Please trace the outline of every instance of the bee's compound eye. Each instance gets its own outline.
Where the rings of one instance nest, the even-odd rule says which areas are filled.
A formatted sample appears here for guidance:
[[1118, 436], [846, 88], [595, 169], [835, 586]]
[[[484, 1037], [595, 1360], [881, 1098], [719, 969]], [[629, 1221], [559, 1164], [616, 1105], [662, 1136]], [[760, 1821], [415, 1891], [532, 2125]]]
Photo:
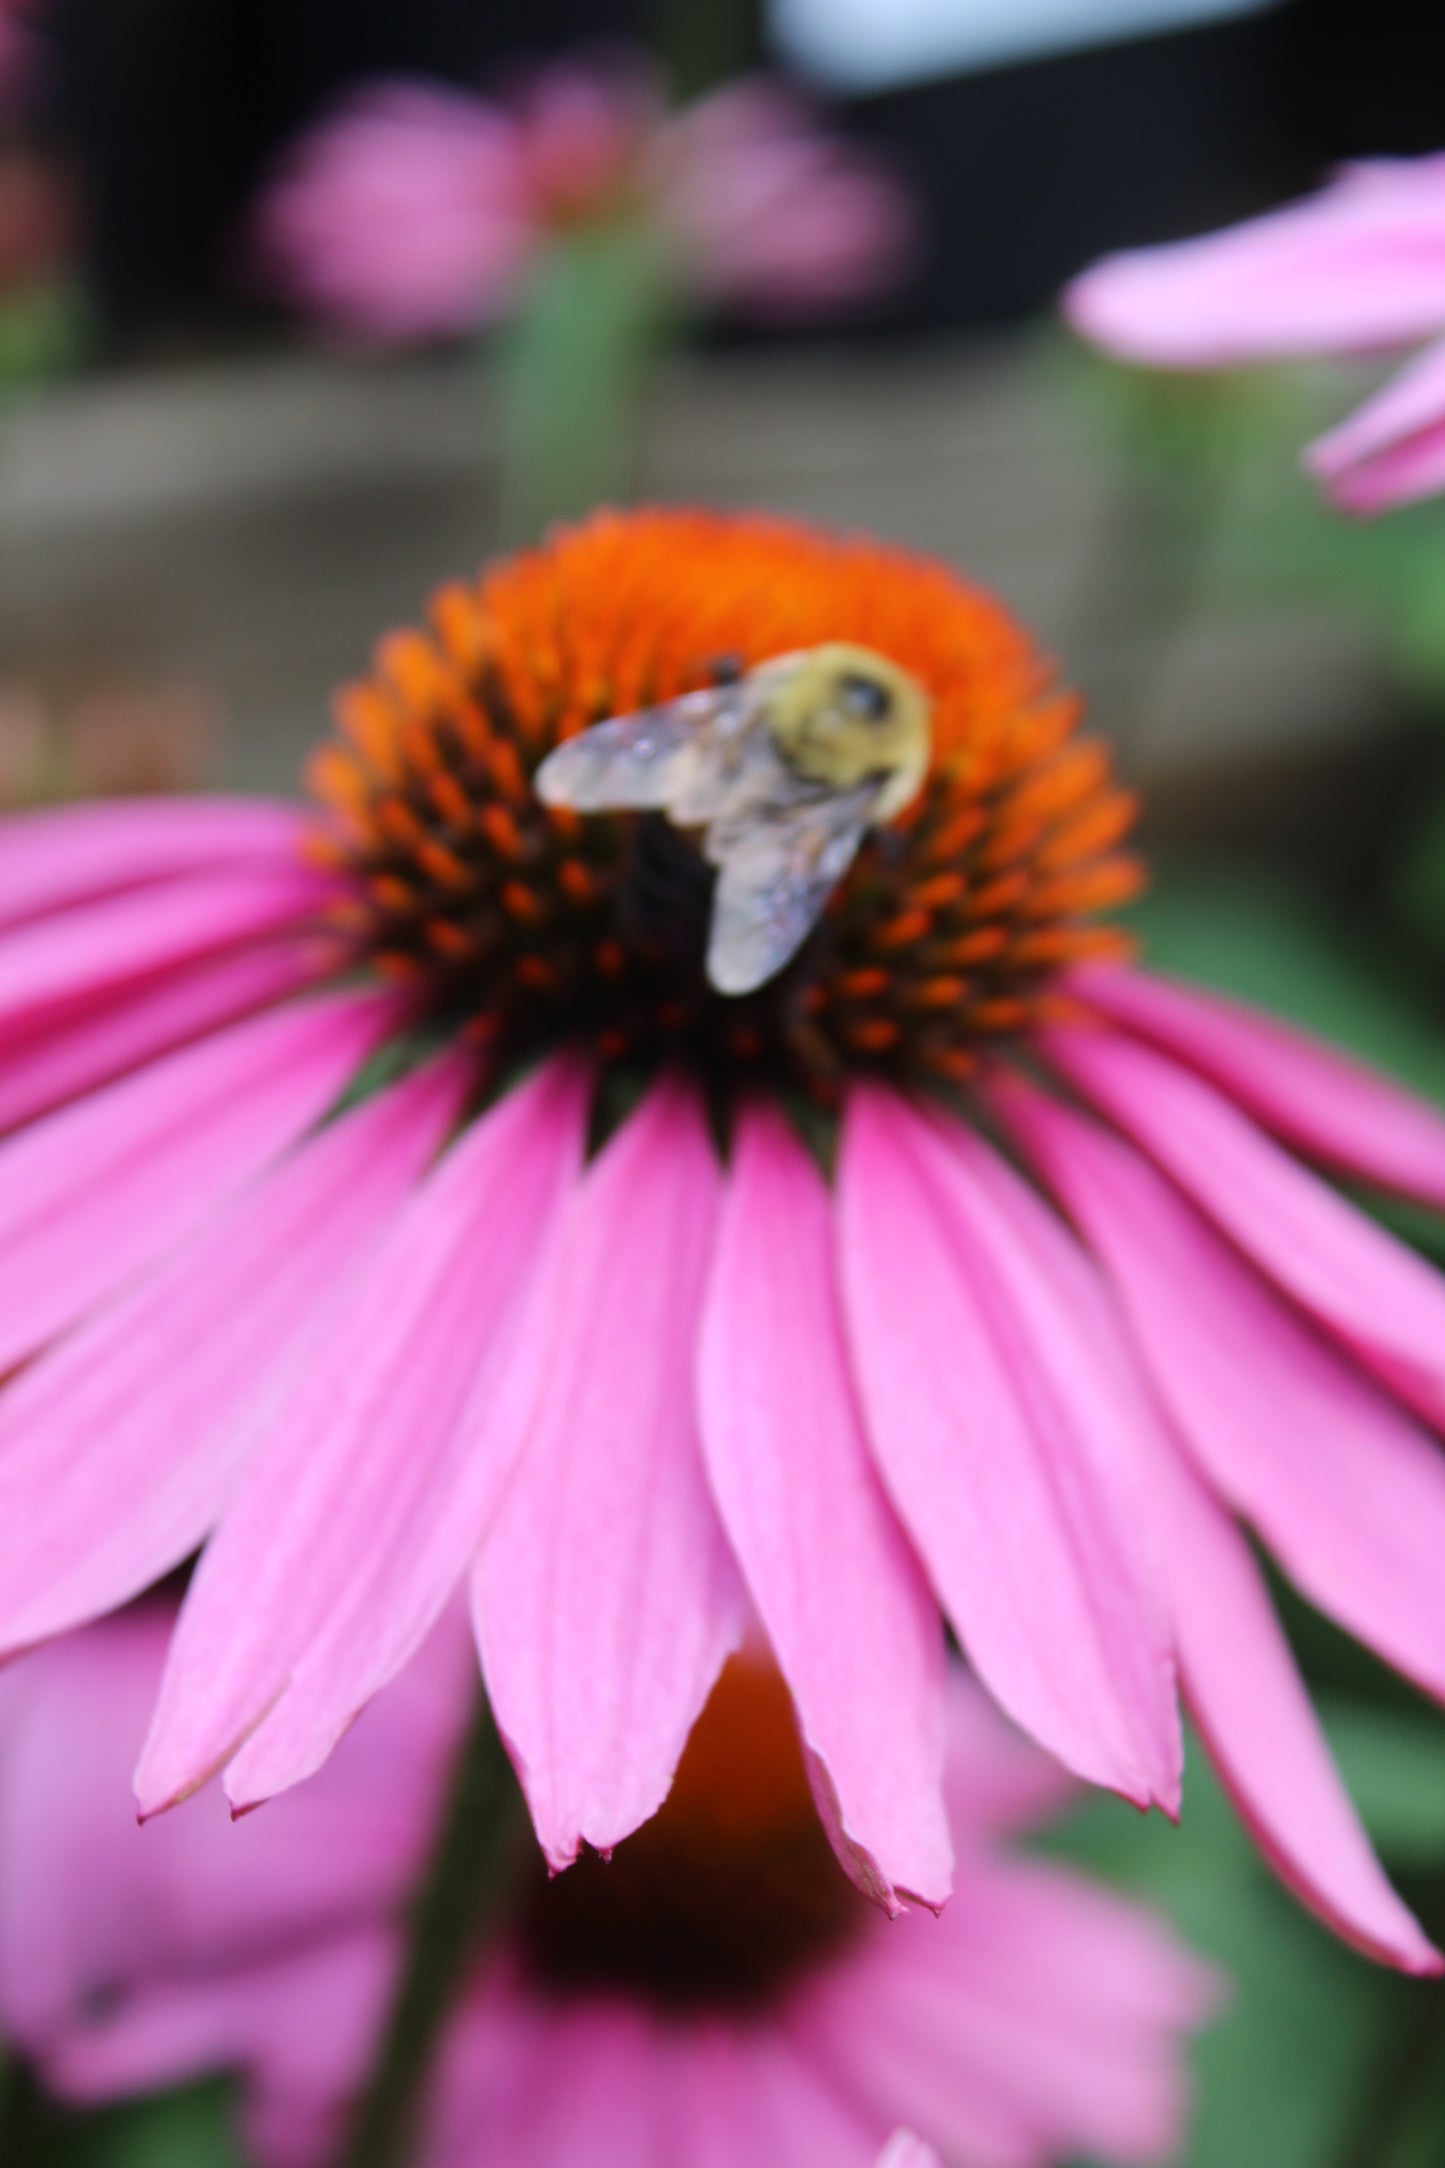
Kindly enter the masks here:
[[886, 686], [875, 679], [856, 673], [846, 673], [841, 679], [839, 685], [840, 704], [845, 714], [870, 723], [880, 723], [891, 717], [893, 706], [892, 695]]

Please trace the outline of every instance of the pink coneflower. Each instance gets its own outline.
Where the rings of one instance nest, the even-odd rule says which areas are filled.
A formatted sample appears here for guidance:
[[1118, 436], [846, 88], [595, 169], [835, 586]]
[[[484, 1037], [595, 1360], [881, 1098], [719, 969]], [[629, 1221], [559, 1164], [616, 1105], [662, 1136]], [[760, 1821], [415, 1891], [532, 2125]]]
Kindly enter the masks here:
[[1306, 462], [1342, 507], [1371, 514], [1445, 489], [1445, 173], [1444, 153], [1410, 160], [1376, 160], [1348, 165], [1314, 197], [1210, 236], [1108, 257], [1077, 279], [1065, 293], [1065, 313], [1084, 335], [1124, 359], [1171, 368], [1204, 369], [1285, 357], [1389, 351], [1431, 340], [1413, 362], [1340, 425], [1310, 446]]
[[[1214, 1979], [1151, 1914], [1046, 1859], [1009, 1856], [1006, 1842], [1061, 1801], [1060, 1772], [1010, 1732], [960, 1676], [948, 1690], [947, 1805], [959, 1861], [957, 1897], [944, 1920], [883, 1921], [840, 1874], [815, 1814], [785, 1691], [762, 1659], [733, 1661], [708, 1702], [662, 1813], [615, 1853], [549, 1883], [539, 1856], [521, 1862], [494, 1943], [477, 1957], [443, 2033], [414, 2156], [420, 2168], [565, 2168], [606, 2155], [633, 2168], [868, 2167], [902, 2115], [962, 2168], [1034, 2168], [1082, 2152], [1102, 2161], [1153, 2163], [1173, 2157], [1185, 2114], [1184, 2040], [1214, 2002]], [[208, 1795], [144, 1832], [127, 1812], [126, 1773], [164, 1655], [165, 1619], [153, 1612], [112, 1622], [37, 1656], [0, 1683], [0, 2022], [61, 2096], [91, 2103], [224, 2069], [240, 2072], [243, 2131], [265, 2168], [306, 2168], [331, 2156], [369, 2073], [403, 1945], [404, 1904], [444, 1802], [446, 1754], [471, 1698], [446, 1631], [373, 1707], [316, 1780], [237, 1827]], [[923, 2168], [935, 2158], [917, 2138], [898, 2138], [883, 2156], [887, 2168]]]
[[[0, 1370], [21, 1366], [0, 1395], [0, 1647], [20, 1648], [114, 1607], [206, 1544], [185, 1602], [137, 1788], [151, 1814], [225, 1767], [230, 1798], [244, 1808], [310, 1773], [466, 1581], [489, 1692], [552, 1865], [619, 1843], [664, 1800], [688, 1733], [753, 1605], [794, 1695], [821, 1804], [852, 1872], [883, 1905], [944, 1902], [952, 1879], [941, 1775], [944, 1616], [996, 1700], [1078, 1775], [1174, 1812], [1181, 1782], [1175, 1671], [1225, 1783], [1279, 1870], [1342, 1935], [1408, 1970], [1441, 1962], [1384, 1880], [1341, 1788], [1239, 1522], [1253, 1528], [1307, 1595], [1429, 1692], [1445, 1696], [1445, 1283], [1303, 1163], [1445, 1203], [1445, 1122], [1387, 1084], [1248, 1011], [1130, 969], [1100, 914], [1139, 885], [1122, 845], [1134, 808], [1035, 647], [991, 599], [927, 560], [765, 519], [654, 511], [601, 516], [437, 598], [431, 630], [392, 635], [314, 767], [320, 811], [198, 801], [34, 816], [9, 823], [0, 852], [0, 1117]], [[905, 672], [930, 714], [931, 762], [911, 805], [864, 838], [792, 964], [745, 996], [719, 995], [705, 972], [712, 869], [666, 819], [544, 806], [531, 783], [542, 756], [583, 727], [840, 640]]]
[[897, 282], [912, 260], [915, 221], [907, 193], [877, 158], [829, 136], [799, 98], [766, 80], [739, 81], [670, 116], [645, 72], [571, 64], [546, 68], [510, 98], [497, 100], [421, 82], [382, 81], [353, 92], [289, 151], [261, 197], [251, 243], [259, 277], [345, 334], [388, 343], [467, 331], [510, 313], [541, 249], [560, 234], [632, 221], [652, 229], [672, 282], [683, 295], [771, 315], [796, 315], [862, 300]]

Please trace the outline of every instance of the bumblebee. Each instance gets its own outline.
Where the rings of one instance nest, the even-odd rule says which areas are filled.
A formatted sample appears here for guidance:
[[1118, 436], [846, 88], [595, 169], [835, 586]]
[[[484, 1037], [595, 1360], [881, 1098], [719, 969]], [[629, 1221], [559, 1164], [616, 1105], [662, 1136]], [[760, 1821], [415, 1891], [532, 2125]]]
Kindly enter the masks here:
[[777, 975], [797, 952], [846, 873], [867, 830], [894, 819], [915, 797], [928, 770], [931, 751], [931, 705], [917, 681], [889, 660], [860, 645], [828, 643], [771, 659], [749, 673], [648, 710], [604, 721], [556, 747], [537, 771], [536, 788], [543, 802], [585, 812], [631, 809], [661, 812], [678, 829], [696, 835], [702, 857], [717, 870], [706, 960], [707, 979], [722, 995], [745, 995]]

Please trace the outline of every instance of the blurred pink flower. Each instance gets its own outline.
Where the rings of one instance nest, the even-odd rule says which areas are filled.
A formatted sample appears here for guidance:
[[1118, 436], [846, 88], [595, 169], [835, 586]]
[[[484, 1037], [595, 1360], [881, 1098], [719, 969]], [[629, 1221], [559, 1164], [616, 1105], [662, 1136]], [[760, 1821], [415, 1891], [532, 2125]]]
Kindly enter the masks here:
[[5, 114], [31, 90], [37, 61], [34, 21], [40, 10], [40, 0], [0, 0], [0, 114]]
[[1408, 368], [1308, 450], [1308, 464], [1344, 509], [1371, 514], [1445, 489], [1445, 274], [1445, 152], [1412, 160], [1381, 160], [1348, 165], [1316, 196], [1213, 235], [1105, 258], [1073, 282], [1064, 295], [1064, 311], [1081, 334], [1126, 360], [1172, 368], [1205, 369], [1274, 358], [1361, 353], [1433, 340]]
[[[432, 631], [392, 634], [314, 766], [323, 809], [241, 800], [142, 801], [12, 817], [0, 845], [0, 1653], [12, 1654], [121, 1604], [199, 1549], [136, 1789], [154, 1814], [221, 1769], [240, 1808], [309, 1776], [465, 1586], [489, 1692], [551, 1864], [618, 1844], [657, 1813], [717, 1672], [756, 1609], [794, 1697], [839, 1855], [881, 1907], [947, 1900], [953, 1868], [940, 1772], [944, 1618], [1002, 1708], [1081, 1777], [1177, 1812], [1182, 1764], [1177, 1688], [1265, 1855], [1330, 1926], [1373, 1956], [1424, 1973], [1441, 1960], [1385, 1877], [1339, 1779], [1244, 1529], [1253, 1531], [1308, 1598], [1435, 1698], [1445, 1700], [1445, 1280], [1305, 1164], [1445, 1205], [1445, 1118], [1382, 1079], [1248, 1010], [1124, 965], [1099, 912], [1134, 891], [1138, 869], [1117, 849], [1134, 811], [1032, 644], [991, 599], [925, 559], [767, 518], [656, 510], [599, 516], [437, 598]], [[745, 1005], [709, 988], [698, 947], [658, 960], [647, 832], [543, 805], [531, 785], [539, 758], [582, 719], [697, 691], [717, 656], [786, 654], [819, 638], [870, 640], [929, 689], [938, 747], [926, 808], [845, 874], [818, 945]], [[773, 1078], [817, 1094], [835, 1152], [825, 1177]], [[687, 878], [664, 880], [661, 910], [686, 918]]]
[[356, 91], [292, 147], [259, 200], [250, 247], [258, 277], [345, 333], [382, 342], [464, 331], [510, 312], [539, 250], [561, 230], [628, 217], [649, 222], [669, 253], [672, 274], [682, 293], [775, 315], [801, 314], [864, 299], [898, 280], [912, 258], [915, 216], [906, 191], [877, 158], [828, 136], [802, 102], [771, 83], [742, 81], [670, 116], [645, 71], [563, 65], [544, 70], [503, 102], [422, 83], [378, 82]]
[[[636, 2167], [868, 2168], [901, 2116], [972, 2168], [1019, 2168], [1075, 2155], [1146, 2164], [1173, 2156], [1185, 2115], [1184, 2036], [1209, 2013], [1216, 1983], [1151, 1914], [1054, 1863], [1007, 1855], [1006, 1842], [1061, 1801], [1068, 1784], [958, 1677], [950, 1699], [948, 1797], [961, 1862], [959, 1895], [945, 1920], [884, 1921], [844, 1879], [817, 1824], [785, 1692], [754, 1657], [725, 1672], [661, 1815], [608, 1862], [592, 1857], [559, 1883], [519, 1861], [496, 1944], [480, 1953], [445, 2032], [425, 2109], [417, 2168], [572, 2168], [601, 2154]], [[209, 1792], [157, 1827], [136, 1830], [126, 1777], [164, 1655], [166, 1618], [153, 1610], [86, 1632], [19, 1665], [0, 1682], [0, 2023], [63, 2098], [95, 2103], [221, 2070], [240, 2072], [244, 2136], [265, 2168], [308, 2168], [330, 2156], [368, 2074], [400, 1955], [400, 1921], [445, 1797], [446, 1750], [465, 1722], [471, 1695], [465, 1637], [450, 1621], [359, 1724], [318, 1779], [236, 1826]], [[933, 2157], [917, 2139], [892, 2142], [886, 2168], [922, 2168]]]

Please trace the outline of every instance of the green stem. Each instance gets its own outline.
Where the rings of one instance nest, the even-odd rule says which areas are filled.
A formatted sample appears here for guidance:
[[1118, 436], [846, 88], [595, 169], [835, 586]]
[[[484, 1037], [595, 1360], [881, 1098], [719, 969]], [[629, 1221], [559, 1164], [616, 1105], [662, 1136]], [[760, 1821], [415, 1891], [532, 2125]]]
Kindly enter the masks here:
[[530, 288], [500, 350], [502, 456], [500, 525], [505, 546], [528, 541], [553, 520], [578, 514], [601, 502], [627, 501], [635, 492], [645, 411], [653, 368], [671, 323], [673, 286], [664, 243], [643, 219], [579, 229], [552, 242], [534, 270]]
[[371, 2083], [338, 2160], [337, 2168], [400, 2168], [409, 2156], [437, 2046], [488, 1919], [500, 1894], [511, 1852], [510, 1827], [517, 1796], [509, 1765], [485, 1698], [479, 1697], [477, 1711], [458, 1756], [450, 1797], [432, 1858], [413, 1903], [408, 1953]]

